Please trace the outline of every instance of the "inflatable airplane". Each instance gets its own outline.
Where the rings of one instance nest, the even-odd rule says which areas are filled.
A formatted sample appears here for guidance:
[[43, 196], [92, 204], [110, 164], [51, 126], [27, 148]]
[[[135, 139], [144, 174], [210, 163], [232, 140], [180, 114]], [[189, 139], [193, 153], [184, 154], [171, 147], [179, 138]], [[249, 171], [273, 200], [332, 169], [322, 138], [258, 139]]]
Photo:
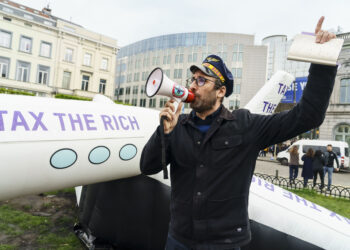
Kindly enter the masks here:
[[[77, 189], [77, 200], [79, 204], [79, 217], [80, 225], [76, 227], [76, 232], [89, 248], [93, 249], [95, 244], [109, 243], [118, 249], [164, 249], [169, 219], [170, 181], [163, 179], [162, 173], [150, 177], [140, 175], [139, 162], [142, 148], [159, 124], [158, 111], [144, 108], [118, 105], [102, 95], [96, 95], [92, 102], [0, 94], [0, 154], [1, 158], [0, 191], [0, 201], [23, 195], [33, 194], [75, 186], [85, 186]], [[241, 249], [350, 249], [350, 220], [254, 176], [250, 190], [249, 211], [252, 228], [252, 242]], [[278, 72], [269, 80], [246, 107], [255, 113], [272, 114], [294, 78], [286, 72]]]

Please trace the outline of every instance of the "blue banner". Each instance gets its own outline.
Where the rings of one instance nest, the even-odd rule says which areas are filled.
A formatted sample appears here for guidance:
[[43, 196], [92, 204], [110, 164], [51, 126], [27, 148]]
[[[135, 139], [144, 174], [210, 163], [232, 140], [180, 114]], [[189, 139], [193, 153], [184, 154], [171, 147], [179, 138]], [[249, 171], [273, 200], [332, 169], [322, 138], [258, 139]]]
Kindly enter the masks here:
[[307, 82], [307, 77], [297, 77], [295, 80], [288, 89], [281, 101], [281, 103], [293, 103], [294, 101], [294, 91], [295, 93], [295, 101], [298, 102], [301, 98], [302, 94]]

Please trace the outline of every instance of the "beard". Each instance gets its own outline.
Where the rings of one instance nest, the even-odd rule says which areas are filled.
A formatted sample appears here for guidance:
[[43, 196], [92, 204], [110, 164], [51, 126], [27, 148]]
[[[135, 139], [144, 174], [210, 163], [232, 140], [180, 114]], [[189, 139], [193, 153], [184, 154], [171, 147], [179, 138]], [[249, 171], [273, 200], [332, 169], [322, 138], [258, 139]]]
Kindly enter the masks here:
[[195, 98], [194, 102], [190, 103], [190, 106], [195, 112], [200, 113], [207, 111], [213, 108], [213, 107], [216, 103], [216, 93], [215, 91], [211, 91], [208, 95], [204, 97], [200, 95], [195, 94]]

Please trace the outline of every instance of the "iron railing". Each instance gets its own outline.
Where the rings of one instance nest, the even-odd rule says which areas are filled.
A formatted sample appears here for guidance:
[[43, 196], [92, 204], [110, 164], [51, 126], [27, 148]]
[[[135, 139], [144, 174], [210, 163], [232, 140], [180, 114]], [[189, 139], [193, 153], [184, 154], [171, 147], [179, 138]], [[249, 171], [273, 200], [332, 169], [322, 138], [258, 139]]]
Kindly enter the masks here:
[[303, 180], [295, 179], [293, 183], [290, 182], [289, 178], [281, 177], [277, 175], [276, 176], [264, 174], [256, 173], [254, 173], [254, 175], [267, 181], [275, 185], [279, 186], [283, 188], [300, 190], [305, 189], [307, 189], [315, 191], [320, 194], [327, 196], [331, 196], [335, 197], [344, 198], [350, 199], [350, 187], [347, 187], [331, 185], [330, 190], [331, 191], [327, 191], [327, 185], [322, 189], [320, 189], [321, 184], [317, 182], [315, 186], [313, 186], [313, 182], [312, 180], [308, 182], [306, 187], [304, 187], [304, 182]]

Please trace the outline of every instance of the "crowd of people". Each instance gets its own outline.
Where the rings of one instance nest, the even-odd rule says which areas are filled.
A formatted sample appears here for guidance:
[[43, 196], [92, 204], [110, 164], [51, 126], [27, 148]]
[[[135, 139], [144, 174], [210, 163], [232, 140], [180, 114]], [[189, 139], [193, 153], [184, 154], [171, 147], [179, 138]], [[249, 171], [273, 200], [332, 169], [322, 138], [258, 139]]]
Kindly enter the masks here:
[[[301, 176], [303, 177], [304, 181], [304, 187], [306, 187], [309, 179], [313, 179], [313, 187], [315, 187], [317, 180], [317, 176], [319, 176], [321, 182], [320, 189], [324, 189], [324, 179], [327, 173], [328, 175], [327, 191], [329, 191], [332, 183], [332, 175], [334, 170], [339, 172], [339, 162], [336, 153], [333, 152], [332, 144], [328, 144], [326, 153], [319, 150], [314, 151], [311, 147], [308, 149], [306, 154], [303, 155], [301, 159], [303, 162], [302, 172]], [[289, 177], [290, 183], [293, 184], [298, 175], [299, 157], [298, 146], [292, 146], [289, 152], [290, 154], [289, 168], [290, 172]], [[336, 163], [338, 167], [334, 168], [334, 160]]]

